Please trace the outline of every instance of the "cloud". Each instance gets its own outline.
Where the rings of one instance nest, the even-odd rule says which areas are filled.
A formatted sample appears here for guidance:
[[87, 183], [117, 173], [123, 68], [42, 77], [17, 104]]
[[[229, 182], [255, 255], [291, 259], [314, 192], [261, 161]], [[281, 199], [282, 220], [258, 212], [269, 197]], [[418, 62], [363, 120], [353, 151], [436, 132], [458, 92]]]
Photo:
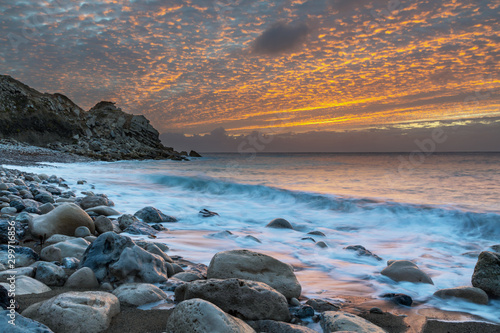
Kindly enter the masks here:
[[276, 54], [291, 50], [300, 45], [304, 42], [306, 36], [309, 34], [310, 30], [306, 24], [302, 24], [291, 25], [281, 22], [275, 24], [271, 27], [263, 32], [255, 41], [253, 46], [253, 50], [258, 53], [272, 54]]

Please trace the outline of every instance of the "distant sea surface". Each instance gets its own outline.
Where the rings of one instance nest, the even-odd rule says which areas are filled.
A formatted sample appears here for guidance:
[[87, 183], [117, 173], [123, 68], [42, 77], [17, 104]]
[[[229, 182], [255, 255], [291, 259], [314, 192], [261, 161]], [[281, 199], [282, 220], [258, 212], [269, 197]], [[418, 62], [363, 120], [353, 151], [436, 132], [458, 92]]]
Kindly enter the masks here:
[[[67, 179], [74, 190], [88, 190], [94, 185], [94, 192], [107, 194], [115, 203], [118, 210], [132, 214], [140, 208], [150, 205], [179, 218], [179, 222], [165, 224], [169, 231], [157, 237], [171, 248], [171, 254], [177, 254], [194, 261], [208, 264], [215, 252], [238, 248], [244, 248], [272, 255], [295, 266], [305, 296], [334, 298], [340, 295], [378, 296], [387, 292], [405, 293], [430, 305], [445, 309], [466, 311], [500, 322], [500, 301], [493, 301], [487, 306], [455, 301], [447, 302], [434, 299], [431, 295], [438, 289], [469, 285], [478, 253], [500, 242], [500, 154], [467, 153], [421, 155], [399, 154], [324, 154], [208, 154], [204, 157], [187, 162], [153, 161], [103, 163], [51, 164], [44, 168], [22, 167], [23, 170], [56, 174]], [[434, 285], [396, 283], [379, 274], [389, 259], [413, 260], [433, 278]], [[368, 257], [361, 257], [343, 248], [349, 245], [361, 245], [385, 260], [381, 261]], [[295, 230], [283, 230], [264, 228], [273, 218], [284, 218], [291, 222]], [[202, 207], [217, 212], [220, 216], [204, 218], [197, 213]], [[306, 235], [315, 230], [323, 232], [327, 237]], [[86, 179], [89, 183], [83, 186], [75, 186], [77, 179]], [[313, 242], [324, 241], [329, 248], [320, 248]], [[261, 243], [244, 236], [254, 235]]]

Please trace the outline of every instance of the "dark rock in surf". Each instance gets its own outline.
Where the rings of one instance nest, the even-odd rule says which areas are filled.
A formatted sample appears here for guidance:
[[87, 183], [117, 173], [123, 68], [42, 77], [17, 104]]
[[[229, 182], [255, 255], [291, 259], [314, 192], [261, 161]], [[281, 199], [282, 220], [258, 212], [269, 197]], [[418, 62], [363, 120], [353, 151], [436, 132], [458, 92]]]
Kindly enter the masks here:
[[479, 255], [478, 260], [475, 266], [471, 281], [473, 286], [481, 289], [485, 291], [489, 296], [498, 298], [500, 295], [500, 253], [492, 252], [488, 251], [484, 251]]
[[277, 218], [273, 220], [266, 225], [267, 228], [286, 229], [293, 229], [293, 227], [290, 222], [282, 218]]
[[384, 294], [380, 297], [387, 298], [388, 298], [395, 303], [400, 305], [409, 306], [409, 307], [412, 305], [413, 301], [411, 297], [407, 295], [399, 293], [386, 293], [388, 294]]
[[144, 222], [149, 223], [173, 222], [177, 222], [177, 219], [174, 217], [166, 215], [162, 212], [154, 207], [149, 206], [143, 208], [135, 213], [134, 216], [135, 216], [143, 220]]
[[372, 257], [379, 261], [382, 261], [382, 258], [381, 258], [375, 254], [368, 250], [364, 247], [360, 245], [351, 245], [344, 248], [346, 250], [355, 251], [359, 257], [360, 256]]

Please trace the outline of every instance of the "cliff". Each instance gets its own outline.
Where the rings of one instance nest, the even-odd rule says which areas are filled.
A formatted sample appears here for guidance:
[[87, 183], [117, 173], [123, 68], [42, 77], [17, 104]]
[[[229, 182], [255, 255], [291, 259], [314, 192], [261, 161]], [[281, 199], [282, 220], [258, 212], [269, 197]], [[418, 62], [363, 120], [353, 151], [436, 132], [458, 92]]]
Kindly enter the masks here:
[[[159, 138], [159, 134], [144, 116], [125, 113], [112, 102], [100, 102], [88, 111], [85, 111], [62, 94], [53, 94], [41, 93], [14, 79], [9, 76], [0, 75], [0, 138], [8, 138], [38, 146], [53, 148], [60, 151], [67, 152], [102, 160], [141, 159], [186, 159], [186, 152], [179, 153], [168, 147], [163, 146]], [[191, 156], [196, 156], [194, 151]]]

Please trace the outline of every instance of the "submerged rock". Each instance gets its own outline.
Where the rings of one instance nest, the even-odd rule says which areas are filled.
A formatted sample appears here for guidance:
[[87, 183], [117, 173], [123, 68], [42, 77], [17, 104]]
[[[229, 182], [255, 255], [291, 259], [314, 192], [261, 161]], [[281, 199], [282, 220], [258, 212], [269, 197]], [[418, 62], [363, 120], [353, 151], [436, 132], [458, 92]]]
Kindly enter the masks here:
[[382, 258], [381, 258], [375, 254], [368, 250], [364, 247], [360, 245], [351, 245], [346, 247], [343, 249], [354, 251], [356, 252], [358, 256], [361, 256], [372, 257], [379, 261], [382, 261]]
[[290, 222], [282, 218], [276, 218], [267, 224], [266, 227], [270, 228], [283, 229], [293, 229], [293, 227]]
[[223, 279], [236, 278], [255, 281], [264, 282], [284, 295], [287, 299], [300, 297], [301, 287], [294, 273], [292, 266], [267, 255], [247, 250], [233, 250], [216, 253], [212, 259], [208, 268], [207, 275], [207, 279]]

